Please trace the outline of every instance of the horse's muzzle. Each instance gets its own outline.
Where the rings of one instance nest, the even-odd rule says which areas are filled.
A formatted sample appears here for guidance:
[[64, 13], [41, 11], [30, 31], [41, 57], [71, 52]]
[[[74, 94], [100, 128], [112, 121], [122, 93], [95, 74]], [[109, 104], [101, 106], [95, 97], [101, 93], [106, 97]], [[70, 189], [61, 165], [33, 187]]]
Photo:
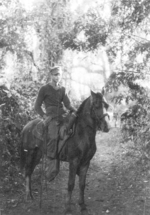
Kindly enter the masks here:
[[109, 132], [109, 131], [111, 128], [110, 121], [110, 117], [108, 113], [105, 113], [102, 118], [101, 121], [100, 125], [101, 123], [100, 130], [102, 130], [104, 132]]
[[107, 127], [108, 132], [112, 127], [110, 123], [110, 118], [109, 114], [105, 114], [104, 120], [106, 121]]

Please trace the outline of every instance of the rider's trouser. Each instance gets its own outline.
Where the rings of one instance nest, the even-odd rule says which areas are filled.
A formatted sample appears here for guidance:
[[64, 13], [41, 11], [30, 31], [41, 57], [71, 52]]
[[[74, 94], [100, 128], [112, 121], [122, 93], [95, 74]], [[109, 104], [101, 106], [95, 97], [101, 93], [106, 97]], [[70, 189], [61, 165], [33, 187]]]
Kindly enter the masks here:
[[47, 157], [54, 159], [56, 156], [57, 150], [58, 138], [58, 134], [59, 128], [56, 120], [54, 119], [52, 119], [48, 126], [47, 139]]
[[54, 119], [52, 119], [49, 124], [48, 127], [47, 138], [46, 155], [46, 178], [50, 181], [54, 179], [58, 173], [59, 171], [59, 163], [60, 163], [58, 159], [56, 159], [57, 154], [58, 134], [59, 128], [56, 120]]

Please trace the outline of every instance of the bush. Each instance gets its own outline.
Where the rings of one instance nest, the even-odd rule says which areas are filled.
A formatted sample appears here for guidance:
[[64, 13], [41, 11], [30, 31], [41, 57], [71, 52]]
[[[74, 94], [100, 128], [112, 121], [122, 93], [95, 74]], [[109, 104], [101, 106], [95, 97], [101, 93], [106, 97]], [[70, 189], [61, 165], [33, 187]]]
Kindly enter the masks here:
[[125, 113], [122, 114], [121, 119], [121, 129], [123, 136], [123, 140], [126, 141], [131, 141], [134, 143], [134, 147], [136, 151], [138, 151], [139, 156], [145, 161], [150, 160], [150, 109], [149, 105], [150, 103], [150, 99], [149, 92], [147, 92], [147, 96], [144, 95], [142, 101], [144, 103], [134, 105], [128, 109]]
[[0, 86], [0, 139], [1, 159], [0, 164], [1, 174], [0, 174], [2, 177], [3, 187], [5, 191], [10, 190], [11, 190], [17, 186], [21, 186], [20, 181], [21, 174], [20, 173], [20, 177], [18, 177], [19, 175], [20, 153], [20, 139], [21, 131], [23, 127], [31, 118], [29, 111], [24, 112], [21, 107], [18, 100], [17, 96], [9, 90], [4, 86]]

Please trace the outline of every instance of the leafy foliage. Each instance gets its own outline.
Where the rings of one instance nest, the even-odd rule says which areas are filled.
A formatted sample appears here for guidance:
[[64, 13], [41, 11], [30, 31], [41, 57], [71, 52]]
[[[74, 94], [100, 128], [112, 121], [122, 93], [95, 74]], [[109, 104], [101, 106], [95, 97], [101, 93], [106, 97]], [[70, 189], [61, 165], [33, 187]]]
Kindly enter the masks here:
[[126, 0], [128, 1], [110, 1], [111, 5], [112, 12], [109, 20], [105, 19], [102, 15], [101, 10], [102, 5], [97, 4], [95, 8], [89, 9], [86, 14], [82, 14], [78, 17], [77, 17], [71, 30], [63, 33], [61, 36], [61, 40], [63, 45], [65, 49], [70, 48], [74, 50], [83, 51], [93, 51], [101, 46], [105, 46], [108, 54], [109, 60], [112, 66], [113, 73], [109, 79], [106, 85], [107, 90], [110, 91], [114, 90], [117, 91], [122, 84], [129, 89], [129, 94], [121, 95], [122, 99], [115, 100], [116, 102], [120, 102], [125, 99], [128, 103], [129, 100], [136, 100], [139, 94], [145, 93], [143, 88], [138, 85], [136, 81], [140, 79], [145, 79], [147, 74], [149, 73], [149, 41], [147, 37], [148, 32], [150, 32], [149, 23], [149, 0], [140, 1], [136, 0], [132, 1]]
[[145, 163], [146, 165], [149, 161], [150, 157], [150, 140], [149, 142], [150, 135], [149, 137], [150, 131], [149, 132], [150, 124], [150, 109], [149, 105], [150, 101], [149, 91], [147, 90], [145, 94], [142, 94], [142, 101], [141, 103], [143, 104], [137, 103], [137, 104], [130, 107], [127, 111], [122, 114], [121, 127], [122, 134], [123, 136], [123, 140], [124, 142], [131, 141], [134, 145], [134, 150], [136, 150], [138, 152], [139, 156]]
[[[1, 21], [2, 33], [0, 36], [0, 47], [2, 50], [1, 61], [2, 69], [5, 68], [5, 57], [8, 52], [10, 52], [15, 56], [16, 66], [14, 76], [9, 84], [10, 86], [10, 90], [3, 85], [0, 86], [0, 92], [1, 122], [1, 137], [0, 141], [2, 160], [1, 166], [2, 167], [4, 187], [9, 188], [13, 188], [17, 186], [14, 183], [20, 184], [21, 176], [18, 178], [19, 167], [20, 151], [19, 153], [20, 141], [20, 133], [24, 125], [30, 120], [36, 116], [33, 109], [36, 96], [39, 89], [46, 81], [47, 77], [47, 69], [60, 61], [62, 54], [62, 46], [59, 37], [60, 34], [65, 28], [67, 24], [69, 27], [68, 14], [62, 1], [45, 1], [35, 8], [31, 13], [24, 10], [18, 0], [11, 0], [8, 2], [3, 2], [2, 5], [4, 9]], [[39, 41], [40, 57], [39, 63], [35, 60], [32, 45], [32, 38], [30, 38], [35, 29]], [[35, 67], [37, 77], [35, 80], [32, 70], [33, 66]]]
[[3, 178], [2, 179], [4, 183], [5, 184], [3, 184], [6, 189], [6, 191], [17, 187], [15, 186], [20, 186], [18, 182], [19, 178], [17, 180], [16, 176], [18, 176], [20, 155], [20, 137], [21, 131], [23, 127], [27, 122], [27, 121], [31, 119], [31, 116], [21, 108], [21, 103], [18, 99], [16, 95], [8, 90], [5, 86], [1, 86], [0, 89], [0, 95], [1, 117], [0, 128], [1, 126], [0, 144], [2, 160], [1, 166], [1, 170]]
[[[104, 20], [93, 10], [89, 10], [86, 15], [82, 15], [79, 17], [77, 19], [74, 23], [73, 27], [69, 32], [67, 31], [62, 34], [60, 38], [61, 38], [61, 41], [65, 49], [69, 48], [73, 50], [78, 50], [78, 51], [82, 50], [87, 51], [92, 51], [98, 48], [100, 44], [101, 45], [105, 45], [108, 34], [107, 26]], [[83, 40], [80, 40], [79, 35], [82, 34], [83, 32]]]
[[8, 1], [3, 1], [1, 7], [3, 8], [1, 11], [1, 22], [0, 20], [1, 27], [0, 44], [0, 48], [3, 48], [3, 50], [6, 54], [7, 51], [11, 51], [12, 53], [16, 52], [19, 56], [19, 53], [22, 53], [26, 46], [25, 44], [24, 35], [26, 29], [24, 27], [26, 24], [28, 20], [25, 11], [21, 6], [20, 2], [17, 0], [10, 0]]
[[[1, 3], [3, 7], [0, 22], [2, 30], [0, 37], [0, 46], [2, 53], [0, 62], [2, 70], [5, 66], [4, 59], [8, 51], [16, 55], [16, 71], [14, 78], [10, 84], [10, 91], [2, 86], [0, 90], [1, 119], [1, 139], [0, 143], [2, 147], [3, 160], [2, 165], [9, 177], [7, 183], [12, 179], [12, 174], [18, 171], [20, 130], [27, 121], [35, 116], [33, 109], [33, 104], [39, 88], [46, 80], [46, 75], [50, 65], [61, 64], [63, 50], [67, 49], [87, 51], [94, 51], [101, 46], [105, 46], [111, 67], [113, 72], [107, 82], [105, 87], [108, 92], [115, 91], [117, 94], [112, 97], [114, 103], [119, 104], [123, 101], [129, 102], [134, 101], [139, 104], [142, 104], [147, 111], [149, 110], [149, 92], [136, 81], [146, 79], [149, 74], [150, 56], [150, 42], [147, 35], [150, 33], [149, 18], [149, 13], [150, 9], [149, 0], [125, 0], [109, 1], [111, 8], [111, 16], [107, 19], [102, 16], [103, 3], [98, 5], [94, 8], [90, 8], [85, 14], [79, 13], [74, 17], [67, 8], [67, 1], [59, 0], [61, 1], [53, 0], [44, 1], [31, 12], [28, 12], [23, 9], [18, 0], [8, 0]], [[132, 130], [131, 127], [136, 127], [136, 129], [128, 135], [134, 137], [135, 144], [139, 144], [145, 153], [149, 144], [148, 126], [149, 126], [149, 114], [143, 119], [142, 114], [137, 121], [131, 122], [132, 126], [127, 130]], [[27, 45], [26, 34], [32, 35], [32, 28], [35, 31], [39, 44], [40, 57], [36, 60], [31, 46], [32, 40]], [[37, 79], [33, 79], [33, 67], [36, 69]], [[120, 86], [124, 86], [127, 90], [123, 92], [120, 90]], [[126, 121], [127, 127], [131, 123]], [[141, 141], [144, 145], [140, 145]]]
[[40, 46], [39, 47], [41, 50], [41, 60], [44, 68], [49, 68], [49, 66], [53, 66], [56, 64], [60, 64], [63, 52], [63, 47], [60, 38], [63, 33], [64, 32], [69, 31], [70, 28], [72, 23], [71, 21], [71, 17], [70, 13], [67, 9], [66, 4], [63, 0], [57, 1], [47, 0], [49, 1], [44, 1], [38, 6], [40, 7], [36, 7], [32, 13], [32, 17], [34, 20], [32, 22], [38, 36], [40, 42]]
[[[137, 80], [146, 78], [146, 74], [148, 73], [149, 69], [149, 41], [146, 36], [148, 31], [150, 30], [148, 25], [149, 15], [148, 17], [149, 11], [149, 1], [145, 0], [140, 2], [135, 0], [136, 1], [118, 1], [113, 5], [112, 12], [112, 19], [111, 21], [113, 29], [110, 30], [112, 31], [111, 38], [112, 43], [109, 46], [109, 37], [108, 40], [108, 52], [110, 60], [113, 64], [114, 70], [116, 74], [111, 76], [108, 82], [109, 84], [111, 81], [114, 83], [114, 75], [117, 80], [115, 80], [117, 84], [115, 85], [116, 89], [120, 84], [126, 84], [129, 89], [133, 90], [134, 87], [137, 91], [141, 92], [141, 87], [134, 83]], [[115, 61], [118, 56], [120, 61], [118, 65]]]

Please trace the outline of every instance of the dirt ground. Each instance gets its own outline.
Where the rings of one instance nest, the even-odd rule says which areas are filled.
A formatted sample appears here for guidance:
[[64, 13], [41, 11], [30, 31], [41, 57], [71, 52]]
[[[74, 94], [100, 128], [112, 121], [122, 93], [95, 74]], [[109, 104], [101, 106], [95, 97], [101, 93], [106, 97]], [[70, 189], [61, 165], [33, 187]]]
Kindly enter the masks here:
[[[149, 182], [150, 177], [144, 169], [135, 152], [131, 147], [132, 143], [122, 143], [122, 139], [118, 128], [114, 128], [108, 133], [98, 133], [96, 138], [97, 146], [97, 151], [92, 161], [88, 173], [85, 194], [85, 198], [89, 214], [90, 215], [150, 215], [150, 186]], [[33, 175], [33, 193], [35, 198], [33, 202], [32, 201], [24, 202], [24, 189], [20, 189], [15, 192], [0, 193], [0, 209], [1, 207], [0, 215], [44, 215], [48, 214], [53, 215], [63, 215], [64, 211], [64, 206], [67, 187], [68, 173], [68, 163], [61, 163], [61, 170], [57, 178], [51, 183], [43, 181], [42, 199], [40, 196], [41, 183], [40, 174], [40, 169], [38, 166]], [[73, 199], [72, 203], [73, 215], [78, 215], [80, 212], [77, 202], [78, 198], [78, 178], [76, 178], [76, 185], [73, 194]], [[41, 202], [42, 208], [39, 207]], [[1, 190], [2, 192], [2, 185]]]

